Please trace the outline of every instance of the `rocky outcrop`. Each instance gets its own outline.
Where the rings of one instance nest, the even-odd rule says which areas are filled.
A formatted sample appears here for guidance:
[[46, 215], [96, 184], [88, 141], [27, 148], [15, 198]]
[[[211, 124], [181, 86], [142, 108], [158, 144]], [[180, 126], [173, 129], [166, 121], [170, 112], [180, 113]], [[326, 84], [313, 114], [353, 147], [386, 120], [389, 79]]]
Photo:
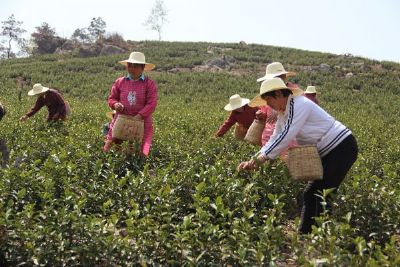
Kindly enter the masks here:
[[104, 45], [101, 49], [100, 54], [98, 55], [102, 56], [109, 55], [121, 54], [126, 52], [126, 50], [117, 46], [111, 45]]
[[83, 58], [90, 57], [98, 56], [99, 55], [102, 48], [100, 45], [94, 44], [90, 44], [92, 45], [82, 45], [82, 46], [78, 48], [78, 56]]

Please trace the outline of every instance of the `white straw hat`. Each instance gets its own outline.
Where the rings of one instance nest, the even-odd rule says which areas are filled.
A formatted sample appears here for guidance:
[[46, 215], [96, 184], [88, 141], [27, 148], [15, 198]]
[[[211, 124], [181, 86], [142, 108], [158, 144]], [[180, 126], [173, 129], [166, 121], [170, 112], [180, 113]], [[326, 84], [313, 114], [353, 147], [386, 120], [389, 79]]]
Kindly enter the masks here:
[[229, 100], [229, 104], [228, 104], [223, 108], [227, 111], [232, 111], [241, 107], [249, 103], [250, 101], [249, 99], [245, 98], [241, 98], [240, 95], [236, 94], [234, 95], [232, 95]]
[[43, 93], [49, 90], [49, 88], [47, 87], [42, 86], [40, 83], [38, 83], [33, 86], [33, 87], [28, 93], [29, 96], [37, 95], [38, 94]]
[[263, 98], [262, 100], [261, 95], [265, 94], [265, 93], [274, 91], [282, 89], [287, 89], [291, 90], [294, 96], [298, 96], [303, 94], [303, 90], [299, 88], [290, 88], [286, 85], [282, 79], [278, 78], [271, 78], [264, 81], [263, 81], [260, 87], [260, 94], [255, 97], [250, 101], [249, 106], [252, 107], [262, 106], [267, 105], [267, 103]]
[[315, 86], [308, 86], [305, 92], [303, 93], [308, 94], [319, 94], [319, 92], [317, 92]]
[[295, 73], [286, 71], [283, 66], [280, 62], [274, 62], [269, 64], [268, 64], [266, 68], [266, 72], [265, 76], [261, 77], [262, 78], [257, 79], [257, 82], [263, 81], [270, 78], [274, 78], [281, 75], [285, 74], [288, 76], [294, 76], [297, 74]]
[[140, 64], [144, 64], [145, 66], [144, 70], [148, 70], [147, 71], [151, 70], [155, 68], [155, 65], [150, 63], [146, 63], [145, 56], [143, 53], [139, 52], [132, 52], [129, 57], [130, 58], [119, 62], [120, 63], [123, 65], [127, 66], [128, 63]]

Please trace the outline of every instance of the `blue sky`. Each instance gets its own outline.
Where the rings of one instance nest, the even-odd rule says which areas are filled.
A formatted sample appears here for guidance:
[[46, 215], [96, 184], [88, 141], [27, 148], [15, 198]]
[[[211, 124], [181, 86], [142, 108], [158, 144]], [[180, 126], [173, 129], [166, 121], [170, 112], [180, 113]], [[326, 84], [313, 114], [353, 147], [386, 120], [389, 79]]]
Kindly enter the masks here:
[[[168, 41], [238, 42], [242, 40], [246, 42], [295, 48], [339, 54], [349, 53], [373, 59], [400, 62], [400, 1], [395, 0], [251, 0], [163, 0], [168, 13], [168, 21], [164, 26], [162, 39]], [[155, 0], [34, 0], [1, 0], [0, 20], [4, 22], [12, 13], [19, 20], [25, 23], [21, 26], [31, 33], [45, 21], [55, 29], [58, 35], [69, 38], [75, 29], [87, 27], [93, 17], [101, 17], [107, 24], [106, 32], [118, 32], [127, 40], [155, 40], [159, 38], [156, 32], [147, 30], [143, 24], [151, 10]]]

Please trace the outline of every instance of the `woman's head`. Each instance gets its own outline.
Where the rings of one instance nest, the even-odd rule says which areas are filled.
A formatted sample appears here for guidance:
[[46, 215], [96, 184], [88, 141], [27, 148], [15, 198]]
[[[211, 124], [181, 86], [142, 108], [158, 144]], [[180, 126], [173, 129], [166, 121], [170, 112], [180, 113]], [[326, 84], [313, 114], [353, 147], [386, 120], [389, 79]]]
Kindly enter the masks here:
[[[261, 95], [261, 98], [265, 100], [268, 96], [271, 97], [276, 98], [278, 93], [280, 95], [281, 95], [285, 97], [287, 97], [292, 94], [294, 93], [289, 89], [280, 89], [278, 90], [267, 92]], [[277, 92], [280, 91], [280, 93]]]
[[130, 63], [128, 62], [126, 66], [127, 71], [134, 79], [138, 79], [142, 74], [144, 70], [145, 66], [145, 64]]
[[[136, 68], [141, 69], [142, 73], [143, 71], [144, 70], [149, 71], [155, 68], [155, 65], [151, 63], [146, 62], [145, 56], [143, 53], [139, 52], [132, 52], [129, 57], [129, 58], [125, 60], [119, 61], [119, 63], [127, 67], [128, 68]], [[141, 67], [143, 64], [143, 68]], [[129, 66], [127, 65], [132, 64]]]
[[242, 98], [239, 94], [235, 94], [230, 97], [229, 102], [224, 108], [227, 111], [235, 111], [239, 112], [243, 111], [244, 108], [243, 107], [247, 105], [250, 101], [250, 100], [246, 98]]
[[294, 76], [296, 75], [294, 72], [286, 71], [283, 66], [280, 62], [275, 62], [268, 64], [266, 68], [266, 74], [262, 77], [256, 80], [259, 82], [267, 80], [265, 79], [276, 78], [280, 78], [285, 81], [288, 76]]
[[45, 87], [41, 85], [43, 84], [38, 83], [34, 85], [32, 89], [28, 92], [28, 95], [31, 96], [38, 95], [38, 96], [43, 94], [47, 92], [49, 89], [49, 87]]

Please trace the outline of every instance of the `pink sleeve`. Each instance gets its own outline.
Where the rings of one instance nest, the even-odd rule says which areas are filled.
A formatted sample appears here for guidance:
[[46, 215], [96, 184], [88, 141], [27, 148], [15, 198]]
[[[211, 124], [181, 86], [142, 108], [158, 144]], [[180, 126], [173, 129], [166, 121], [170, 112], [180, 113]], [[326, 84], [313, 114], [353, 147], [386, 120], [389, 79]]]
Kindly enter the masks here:
[[146, 102], [145, 106], [137, 113], [139, 114], [144, 118], [148, 117], [149, 116], [154, 112], [157, 105], [157, 88], [155, 82], [151, 80], [149, 80], [147, 81], [146, 90], [147, 90], [146, 95]]
[[110, 95], [108, 99], [108, 104], [111, 109], [114, 109], [114, 105], [120, 101], [120, 88], [121, 80], [125, 78], [123, 77], [118, 79], [114, 82], [114, 83], [111, 89], [111, 91]]

